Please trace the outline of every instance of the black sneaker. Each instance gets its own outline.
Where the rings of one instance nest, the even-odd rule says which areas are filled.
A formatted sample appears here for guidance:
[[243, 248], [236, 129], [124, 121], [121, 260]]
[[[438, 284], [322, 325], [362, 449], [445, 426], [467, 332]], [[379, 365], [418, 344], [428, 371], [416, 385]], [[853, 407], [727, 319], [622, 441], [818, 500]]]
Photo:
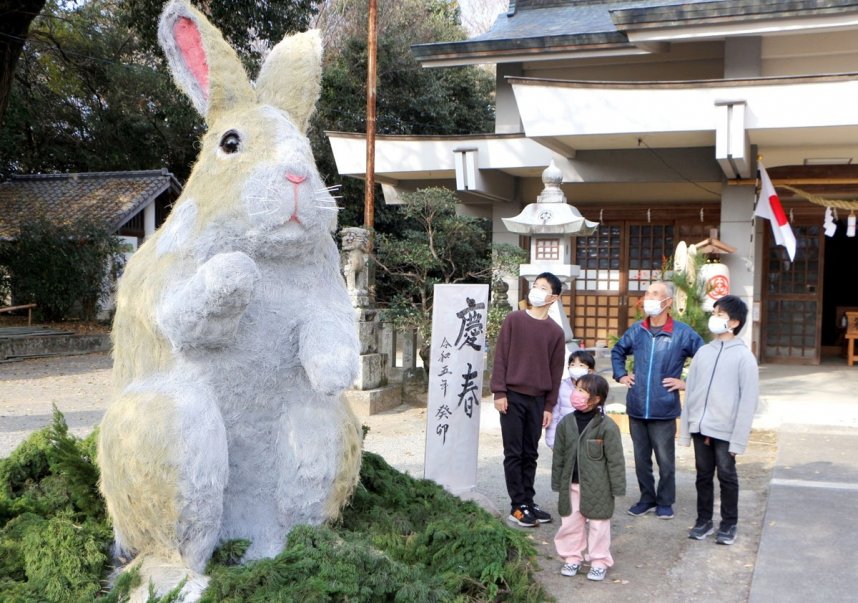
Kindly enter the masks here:
[[714, 523], [710, 520], [708, 521], [699, 521], [688, 533], [688, 537], [691, 539], [703, 540], [714, 532]]
[[538, 521], [526, 505], [519, 505], [521, 506], [514, 507], [507, 519], [512, 522], [524, 527], [535, 527], [538, 525]]
[[552, 522], [552, 516], [537, 505], [533, 504], [534, 505], [529, 506], [529, 510], [539, 523], [548, 523]]
[[719, 529], [716, 538], [716, 544], [729, 545], [734, 543], [737, 531], [737, 526], [735, 525], [721, 526]]

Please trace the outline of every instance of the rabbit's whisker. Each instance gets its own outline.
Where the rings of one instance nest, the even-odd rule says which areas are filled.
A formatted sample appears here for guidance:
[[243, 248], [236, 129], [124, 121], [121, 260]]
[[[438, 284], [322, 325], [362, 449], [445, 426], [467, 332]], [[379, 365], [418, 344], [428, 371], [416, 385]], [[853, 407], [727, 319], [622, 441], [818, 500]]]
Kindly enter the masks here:
[[252, 216], [265, 215], [275, 213], [277, 209], [275, 205], [270, 202], [271, 197], [264, 195], [257, 196], [248, 197], [249, 205], [254, 208], [255, 211], [248, 210], [248, 215]]

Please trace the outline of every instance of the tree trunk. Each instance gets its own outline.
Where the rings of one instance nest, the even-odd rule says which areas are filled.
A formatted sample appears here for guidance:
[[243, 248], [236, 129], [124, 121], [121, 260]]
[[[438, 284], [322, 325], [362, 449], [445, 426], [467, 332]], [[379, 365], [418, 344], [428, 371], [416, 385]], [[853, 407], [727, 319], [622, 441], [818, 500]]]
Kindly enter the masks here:
[[15, 68], [23, 48], [31, 23], [44, 7], [46, 0], [0, 0], [0, 57], [0, 125], [2, 125], [5, 112], [8, 106]]

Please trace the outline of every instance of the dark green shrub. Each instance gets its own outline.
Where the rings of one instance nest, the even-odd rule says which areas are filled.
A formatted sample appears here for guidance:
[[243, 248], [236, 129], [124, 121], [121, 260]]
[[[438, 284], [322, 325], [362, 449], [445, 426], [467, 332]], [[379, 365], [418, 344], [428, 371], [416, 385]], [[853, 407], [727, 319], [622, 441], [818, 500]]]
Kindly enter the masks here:
[[0, 460], [0, 601], [92, 601], [102, 588], [102, 580], [107, 569], [112, 530], [106, 516], [103, 501], [97, 491], [98, 470], [93, 461], [94, 435], [82, 441], [70, 435], [63, 417], [55, 408], [53, 425], [34, 433], [7, 458]]
[[22, 554], [28, 583], [34, 591], [42, 594], [46, 601], [75, 601], [92, 600], [101, 589], [101, 582], [92, 578], [103, 576], [109, 560], [109, 553], [106, 545], [112, 537], [112, 531], [106, 523], [91, 519], [78, 521], [72, 511], [63, 511], [51, 518], [35, 524], [32, 528], [25, 531], [22, 543]]
[[17, 240], [0, 242], [0, 264], [5, 270], [5, 277], [0, 270], [0, 292], [10, 293], [16, 304], [37, 303], [35, 314], [39, 320], [58, 321], [68, 317], [73, 305], [80, 303], [81, 319], [92, 320], [97, 314], [99, 301], [108, 290], [122, 266], [121, 243], [102, 226], [84, 220], [68, 223], [55, 223], [43, 218], [37, 218], [22, 225]]

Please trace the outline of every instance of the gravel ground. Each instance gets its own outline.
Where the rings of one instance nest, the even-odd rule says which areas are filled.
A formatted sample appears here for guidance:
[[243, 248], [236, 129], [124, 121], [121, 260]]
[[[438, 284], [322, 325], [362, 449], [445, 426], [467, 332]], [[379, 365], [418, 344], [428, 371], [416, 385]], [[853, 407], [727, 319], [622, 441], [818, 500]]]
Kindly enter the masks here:
[[89, 355], [64, 356], [0, 363], [0, 457], [6, 457], [31, 432], [51, 424], [53, 404], [64, 414], [71, 432], [78, 436], [86, 436], [100, 420], [109, 401], [111, 361], [107, 353], [87, 354]]
[[[738, 457], [740, 482], [740, 533], [734, 546], [717, 546], [712, 538], [702, 542], [689, 540], [685, 533], [695, 519], [694, 461], [692, 448], [677, 447], [677, 489], [676, 518], [669, 521], [657, 520], [653, 514], [635, 519], [624, 512], [638, 499], [629, 438], [624, 436], [629, 496], [617, 501], [617, 511], [612, 523], [614, 565], [604, 583], [589, 582], [582, 574], [571, 579], [559, 575], [560, 562], [553, 549], [553, 537], [560, 520], [527, 531], [537, 548], [542, 569], [538, 576], [545, 589], [560, 601], [573, 597], [578, 601], [639, 601], [643, 598], [662, 601], [747, 601], [756, 558], [776, 446], [774, 431], [755, 431], [747, 453]], [[73, 433], [82, 436], [90, 432], [101, 417], [109, 400], [110, 358], [106, 353], [77, 356], [57, 357], [0, 364], [0, 457], [8, 455], [29, 433], [50, 423], [52, 403], [63, 412]], [[390, 464], [414, 476], [422, 476], [425, 429], [425, 409], [404, 406], [362, 420], [370, 429], [365, 442], [366, 449], [381, 454]], [[504, 487], [500, 431], [494, 407], [487, 398], [481, 406], [478, 490], [487, 507], [506, 514], [508, 501]], [[537, 479], [537, 502], [556, 516], [557, 496], [550, 491], [550, 450], [542, 444]]]

